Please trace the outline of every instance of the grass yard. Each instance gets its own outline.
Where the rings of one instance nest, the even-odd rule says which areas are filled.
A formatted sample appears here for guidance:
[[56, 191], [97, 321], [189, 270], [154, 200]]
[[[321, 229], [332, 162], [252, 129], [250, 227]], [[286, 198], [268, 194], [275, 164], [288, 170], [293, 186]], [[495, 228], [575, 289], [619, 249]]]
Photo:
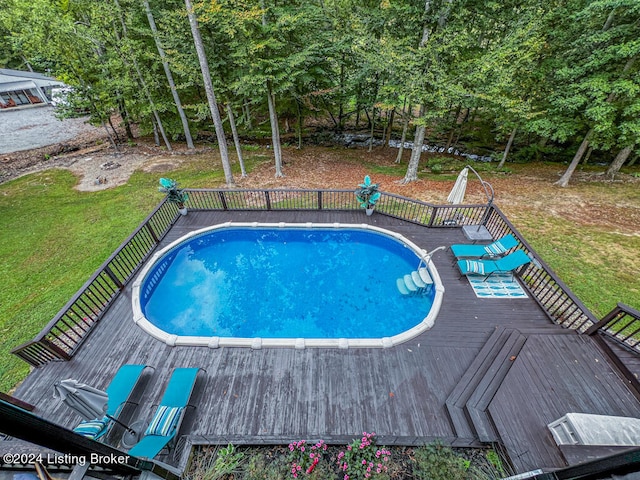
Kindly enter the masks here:
[[[9, 353], [11, 349], [31, 339], [57, 312], [162, 199], [156, 185], [161, 175], [177, 179], [183, 187], [222, 187], [224, 182], [219, 160], [212, 153], [198, 154], [183, 159], [175, 169], [170, 169], [171, 157], [167, 157], [163, 167], [137, 171], [125, 185], [96, 192], [80, 192], [73, 188], [78, 180], [70, 171], [58, 169], [39, 172], [0, 185], [0, 210], [2, 225], [0, 232], [0, 329], [3, 340], [0, 356], [0, 390], [8, 392], [28, 374], [28, 365]], [[551, 185], [562, 165], [510, 165], [511, 173], [483, 171], [496, 190], [496, 202], [544, 259], [598, 316], [604, 315], [620, 301], [640, 309], [640, 266], [640, 184], [631, 177], [628, 182], [610, 183], [581, 181], [564, 190]], [[367, 172], [385, 191], [436, 203], [444, 203], [457, 173], [465, 164], [439, 162], [442, 174], [433, 174], [425, 162], [420, 181], [404, 186], [396, 182], [404, 176], [406, 164], [394, 165], [395, 150], [382, 149], [369, 153], [364, 150], [311, 147], [299, 151], [285, 147], [285, 179], [275, 179], [270, 150], [249, 149], [244, 160], [251, 175], [241, 180], [235, 164], [237, 187], [242, 188], [326, 188], [353, 189]], [[476, 182], [468, 187], [468, 203], [485, 201]]]

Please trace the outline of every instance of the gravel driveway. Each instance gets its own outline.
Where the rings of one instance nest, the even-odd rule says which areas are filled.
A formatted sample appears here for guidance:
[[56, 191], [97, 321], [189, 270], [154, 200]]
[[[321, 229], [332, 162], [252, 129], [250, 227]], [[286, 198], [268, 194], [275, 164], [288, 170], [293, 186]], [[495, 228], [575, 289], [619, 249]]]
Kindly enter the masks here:
[[61, 121], [55, 118], [53, 106], [40, 106], [14, 110], [0, 110], [0, 154], [3, 154], [38, 148], [71, 140], [85, 133], [94, 132], [100, 128], [89, 125], [86, 117], [81, 118], [67, 119]]

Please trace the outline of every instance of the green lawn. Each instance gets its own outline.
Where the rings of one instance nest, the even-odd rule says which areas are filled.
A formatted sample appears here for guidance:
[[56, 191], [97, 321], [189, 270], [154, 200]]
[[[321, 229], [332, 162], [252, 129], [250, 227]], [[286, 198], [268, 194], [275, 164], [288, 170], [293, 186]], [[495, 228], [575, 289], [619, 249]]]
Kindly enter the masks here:
[[[0, 390], [8, 392], [28, 374], [28, 365], [9, 353], [11, 349], [31, 339], [58, 311], [89, 277], [132, 232], [163, 197], [157, 190], [158, 174], [136, 172], [127, 185], [99, 192], [90, 193], [74, 191], [75, 177], [66, 170], [51, 170], [34, 174], [0, 185], [0, 211], [2, 222], [0, 237], [0, 330], [3, 340], [0, 356]], [[637, 259], [640, 252], [640, 235], [618, 235], [596, 227], [579, 228], [553, 217], [541, 218], [539, 213], [520, 213], [517, 226], [540, 254], [585, 303], [599, 315], [603, 315], [620, 300], [640, 309]], [[181, 186], [195, 187], [223, 185], [222, 171], [212, 172], [210, 162], [197, 160], [162, 175], [180, 179]], [[247, 159], [248, 168], [258, 162], [266, 161], [263, 154]], [[632, 187], [621, 187], [619, 195], [627, 201]], [[536, 228], [543, 221], [545, 229]]]

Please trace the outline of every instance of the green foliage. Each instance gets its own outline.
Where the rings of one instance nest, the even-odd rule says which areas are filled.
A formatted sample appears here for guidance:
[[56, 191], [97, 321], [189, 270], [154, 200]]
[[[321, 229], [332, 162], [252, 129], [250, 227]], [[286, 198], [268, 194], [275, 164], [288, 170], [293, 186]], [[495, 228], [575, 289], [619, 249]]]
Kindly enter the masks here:
[[375, 434], [371, 433], [363, 432], [362, 438], [355, 440], [347, 446], [345, 450], [339, 452], [337, 458], [339, 469], [344, 475], [345, 480], [363, 480], [369, 478], [379, 478], [387, 472], [390, 459], [391, 452], [383, 448], [377, 447], [375, 443]]
[[[331, 122], [336, 130], [378, 121], [379, 111], [413, 109], [405, 112], [415, 125], [427, 125], [433, 137], [462, 132], [483, 146], [493, 146], [517, 127], [515, 150], [535, 144], [541, 137], [556, 143], [556, 147], [571, 152], [587, 130], [593, 129], [592, 146], [607, 153], [640, 142], [640, 46], [639, 3], [633, 0], [488, 2], [427, 2], [428, 12], [420, 2], [357, 2], [353, 0], [327, 0], [323, 2], [220, 0], [194, 4], [205, 45], [215, 46], [207, 51], [217, 101], [245, 107], [239, 119], [250, 136], [268, 136], [266, 92], [274, 92], [279, 116], [303, 130], [305, 120]], [[61, 116], [87, 110], [96, 125], [118, 114], [136, 124], [143, 134], [154, 131], [153, 109], [157, 111], [170, 138], [180, 139], [182, 127], [143, 8], [134, 0], [80, 2], [35, 0], [4, 0], [0, 31], [4, 48], [0, 64], [24, 68], [26, 63], [74, 86], [76, 94], [71, 107], [61, 109]], [[196, 129], [209, 130], [209, 111], [184, 5], [180, 2], [153, 3], [159, 40], [165, 50], [189, 123]], [[420, 105], [425, 111], [416, 118]]]
[[432, 163], [430, 167], [432, 173], [437, 174], [438, 174], [442, 173], [443, 169], [443, 168], [442, 164], [438, 163]]
[[97, 268], [137, 226], [159, 200], [159, 196], [147, 195], [153, 184], [144, 179], [144, 188], [137, 188], [142, 180], [137, 176], [130, 184], [106, 191], [91, 193], [82, 193], [73, 189], [76, 179], [67, 171], [52, 170], [18, 179], [0, 186], [0, 208], [3, 225], [0, 246], [0, 275], [3, 287], [0, 291], [0, 330], [3, 334], [5, 348], [0, 353], [0, 391], [8, 391], [27, 375], [28, 365], [9, 353], [10, 349], [29, 340], [47, 323]]
[[506, 476], [507, 474], [504, 468], [502, 460], [498, 454], [495, 450], [492, 449], [486, 452], [485, 457], [490, 463], [498, 474], [502, 477]]
[[360, 203], [360, 207], [368, 209], [373, 208], [381, 196], [381, 194], [378, 190], [380, 186], [371, 182], [369, 175], [365, 175], [363, 183], [358, 184], [358, 188], [355, 192], [356, 197]]
[[218, 451], [213, 467], [215, 475], [210, 477], [211, 480], [222, 478], [237, 471], [245, 458], [245, 454], [243, 452], [237, 451], [233, 444], [229, 444], [227, 447], [221, 448]]
[[455, 454], [452, 449], [438, 442], [435, 442], [426, 446], [416, 449], [415, 454], [415, 460], [414, 473], [417, 479], [432, 480], [467, 480], [472, 477], [469, 471], [469, 462]]
[[174, 180], [165, 178], [161, 178], [159, 181], [160, 186], [158, 188], [159, 191], [167, 195], [167, 200], [177, 204], [180, 209], [189, 198], [188, 193], [184, 191], [184, 189], [178, 187], [178, 183]]
[[323, 466], [321, 463], [323, 456], [326, 453], [328, 446], [322, 439], [314, 444], [309, 444], [304, 440], [289, 444], [289, 457], [288, 462], [290, 466], [290, 476], [294, 478], [303, 477], [310, 477], [316, 469], [320, 470]]

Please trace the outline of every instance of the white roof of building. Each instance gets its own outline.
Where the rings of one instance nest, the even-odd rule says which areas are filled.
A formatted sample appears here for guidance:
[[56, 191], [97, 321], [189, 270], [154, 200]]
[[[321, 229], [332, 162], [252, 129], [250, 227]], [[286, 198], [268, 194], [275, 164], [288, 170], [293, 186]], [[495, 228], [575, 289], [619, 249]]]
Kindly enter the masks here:
[[0, 92], [3, 92], [16, 90], [33, 88], [36, 86], [42, 88], [56, 86], [65, 86], [65, 84], [53, 78], [38, 73], [7, 69], [0, 68]]

